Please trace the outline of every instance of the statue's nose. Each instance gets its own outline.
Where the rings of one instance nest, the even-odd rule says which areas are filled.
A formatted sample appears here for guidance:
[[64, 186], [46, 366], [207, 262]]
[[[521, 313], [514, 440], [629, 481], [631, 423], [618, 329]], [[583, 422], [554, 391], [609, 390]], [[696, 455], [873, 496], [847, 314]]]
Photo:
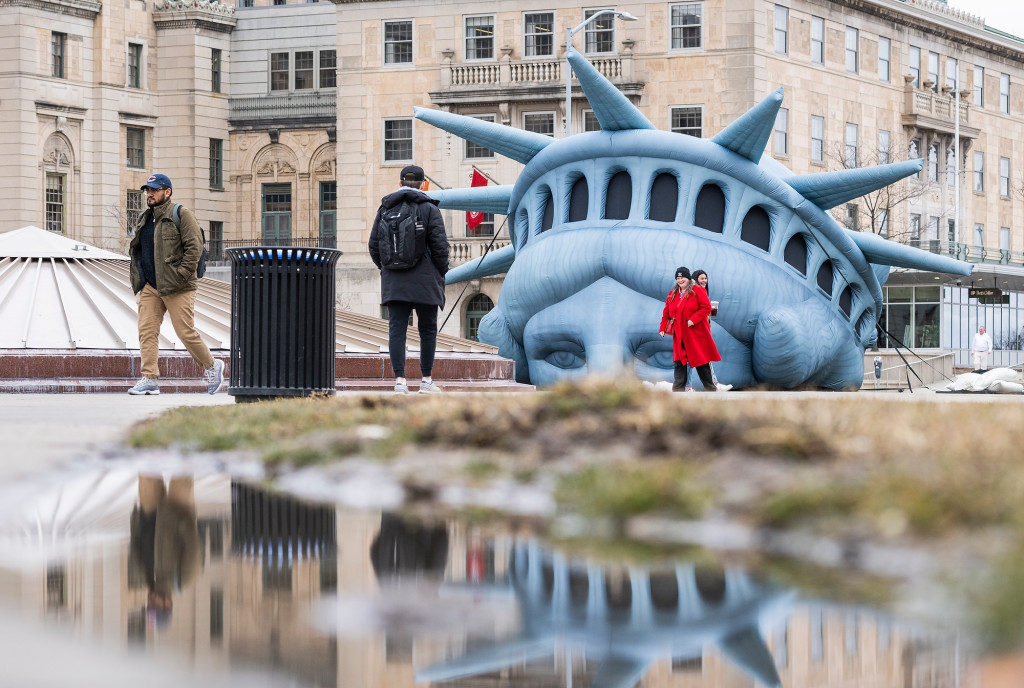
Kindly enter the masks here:
[[595, 345], [587, 345], [586, 350], [589, 373], [601, 373], [616, 374], [622, 371], [626, 364], [627, 350], [622, 344], [599, 344]]

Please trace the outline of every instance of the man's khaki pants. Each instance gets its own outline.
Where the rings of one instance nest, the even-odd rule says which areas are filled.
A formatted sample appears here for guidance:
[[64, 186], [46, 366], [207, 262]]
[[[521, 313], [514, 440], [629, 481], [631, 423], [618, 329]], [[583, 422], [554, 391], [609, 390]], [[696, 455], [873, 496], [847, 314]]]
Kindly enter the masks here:
[[152, 379], [159, 379], [158, 357], [159, 353], [159, 332], [165, 313], [169, 315], [173, 327], [178, 337], [196, 362], [205, 370], [211, 367], [214, 362], [213, 356], [194, 327], [194, 305], [196, 293], [193, 289], [161, 297], [157, 290], [147, 283], [137, 297], [138, 309], [138, 327], [143, 376]]

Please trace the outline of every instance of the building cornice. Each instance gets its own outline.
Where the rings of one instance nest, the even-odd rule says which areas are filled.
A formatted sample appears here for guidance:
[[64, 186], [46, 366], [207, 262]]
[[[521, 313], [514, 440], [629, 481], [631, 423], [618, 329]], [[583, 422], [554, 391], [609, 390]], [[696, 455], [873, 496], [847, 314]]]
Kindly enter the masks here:
[[0, 0], [0, 8], [7, 7], [22, 7], [41, 10], [47, 12], [87, 19], [95, 19], [102, 9], [102, 3], [95, 0]]
[[983, 18], [948, 6], [933, 0], [831, 0], [834, 4], [866, 13], [914, 29], [918, 29], [932, 36], [1001, 57], [1024, 62], [1024, 41], [987, 29]]
[[158, 0], [154, 5], [154, 22], [157, 29], [200, 28], [229, 34], [237, 23], [234, 6], [213, 0]]

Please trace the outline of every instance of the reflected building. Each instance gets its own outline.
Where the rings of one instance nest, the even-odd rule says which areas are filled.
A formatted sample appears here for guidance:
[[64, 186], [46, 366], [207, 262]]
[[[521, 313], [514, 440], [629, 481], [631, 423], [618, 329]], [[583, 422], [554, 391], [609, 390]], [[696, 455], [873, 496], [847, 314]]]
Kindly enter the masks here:
[[23, 519], [6, 516], [0, 528], [6, 554], [0, 561], [0, 600], [23, 616], [39, 619], [108, 647], [183, 658], [201, 675], [225, 676], [239, 670], [274, 671], [301, 685], [376, 688], [431, 685], [452, 687], [641, 686], [653, 688], [746, 688], [750, 686], [906, 688], [952, 688], [970, 667], [969, 657], [953, 652], [949, 634], [927, 634], [869, 610], [798, 599], [794, 592], [762, 583], [739, 568], [676, 563], [649, 567], [599, 564], [548, 550], [537, 541], [453, 523], [420, 523], [388, 514], [340, 511], [331, 506], [313, 505], [220, 477], [196, 480], [196, 502], [203, 565], [193, 583], [176, 593], [171, 620], [159, 625], [146, 611], [146, 583], [129, 564], [127, 524], [133, 501], [130, 476], [112, 474], [64, 493], [41, 496]]

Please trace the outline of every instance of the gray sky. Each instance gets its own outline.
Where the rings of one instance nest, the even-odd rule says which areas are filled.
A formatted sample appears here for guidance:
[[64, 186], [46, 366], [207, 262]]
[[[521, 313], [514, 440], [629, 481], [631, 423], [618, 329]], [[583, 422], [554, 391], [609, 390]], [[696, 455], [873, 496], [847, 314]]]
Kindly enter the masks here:
[[1024, 11], [1019, 2], [1012, 0], [948, 0], [951, 6], [985, 18], [987, 25], [1007, 32], [1024, 39]]

